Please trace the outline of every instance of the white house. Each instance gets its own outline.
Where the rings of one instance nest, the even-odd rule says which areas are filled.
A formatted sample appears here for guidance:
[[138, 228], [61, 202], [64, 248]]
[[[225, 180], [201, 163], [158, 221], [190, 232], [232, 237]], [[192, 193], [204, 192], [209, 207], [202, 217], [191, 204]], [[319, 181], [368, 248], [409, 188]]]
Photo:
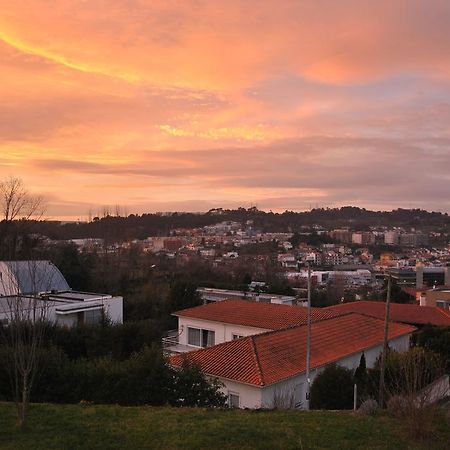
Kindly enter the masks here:
[[[186, 352], [238, 339], [244, 336], [249, 336], [274, 330], [278, 330], [307, 323], [307, 309], [300, 306], [292, 306], [233, 299], [211, 303], [175, 312], [174, 316], [178, 317], [178, 329], [171, 331], [169, 336], [164, 341], [166, 351], [174, 353]], [[340, 315], [340, 313], [318, 308], [312, 308], [312, 320], [315, 321]]]
[[[197, 363], [205, 374], [219, 379], [224, 384], [223, 391], [228, 396], [229, 406], [244, 408], [302, 407], [305, 401], [307, 330], [305, 324], [294, 327], [248, 336], [181, 355], [175, 355], [170, 358], [170, 363], [175, 366], [181, 365], [184, 358]], [[340, 316], [312, 323], [311, 340], [311, 370], [310, 378], [313, 383], [316, 375], [328, 365], [333, 362], [354, 370], [359, 365], [361, 354], [365, 355], [367, 367], [373, 366], [382, 349], [384, 324], [382, 320], [354, 313], [350, 313]], [[399, 351], [405, 351], [409, 348], [411, 335], [415, 329], [411, 326], [392, 322], [389, 328], [389, 346]]]

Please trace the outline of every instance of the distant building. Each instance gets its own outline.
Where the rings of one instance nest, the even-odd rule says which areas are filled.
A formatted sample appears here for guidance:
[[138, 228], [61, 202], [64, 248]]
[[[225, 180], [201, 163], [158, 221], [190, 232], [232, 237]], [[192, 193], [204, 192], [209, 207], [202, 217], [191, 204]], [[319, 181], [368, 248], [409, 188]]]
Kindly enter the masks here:
[[384, 234], [384, 240], [385, 244], [390, 245], [399, 245], [400, 241], [399, 237], [399, 233], [396, 231], [386, 231]]
[[416, 247], [426, 245], [428, 245], [428, 236], [424, 234], [418, 233], [404, 233], [400, 235], [400, 245], [405, 246], [411, 246]]
[[177, 251], [186, 244], [186, 240], [181, 238], [175, 238], [170, 237], [164, 239], [164, 249], [170, 252], [175, 252]]
[[352, 234], [352, 242], [353, 244], [366, 245], [371, 245], [375, 243], [375, 235], [371, 232], [358, 232]]
[[342, 229], [338, 229], [332, 231], [328, 233], [329, 235], [333, 240], [347, 244], [351, 244], [352, 242], [352, 232], [348, 230]]
[[441, 308], [450, 311], [450, 287], [439, 287], [441, 288], [430, 289], [421, 292], [420, 299], [420, 306], [429, 306]]
[[219, 302], [226, 300], [233, 299], [247, 300], [264, 303], [269, 303], [291, 305], [296, 303], [296, 298], [293, 296], [281, 295], [257, 292], [249, 292], [232, 290], [211, 288], [199, 287], [197, 291], [204, 303]]
[[433, 287], [434, 286], [445, 286], [450, 285], [450, 267], [426, 267], [421, 264], [417, 264], [415, 268], [416, 278], [416, 288], [421, 288], [425, 286]]

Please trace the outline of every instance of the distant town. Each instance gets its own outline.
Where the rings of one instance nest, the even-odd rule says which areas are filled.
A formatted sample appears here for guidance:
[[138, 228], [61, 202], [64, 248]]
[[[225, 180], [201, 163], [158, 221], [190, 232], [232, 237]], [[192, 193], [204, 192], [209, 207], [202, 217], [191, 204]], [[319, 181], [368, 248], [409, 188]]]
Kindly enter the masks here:
[[[162, 271], [174, 272], [198, 265], [213, 276], [199, 275], [210, 289], [223, 287], [245, 291], [247, 296], [263, 301], [267, 294], [285, 294], [284, 303], [305, 301], [307, 276], [310, 268], [315, 291], [313, 302], [318, 306], [328, 306], [340, 302], [381, 299], [387, 274], [391, 274], [398, 288], [394, 301], [436, 305], [436, 300], [425, 300], [427, 289], [440, 290], [450, 285], [450, 218], [445, 214], [414, 210], [399, 210], [388, 213], [378, 213], [349, 207], [329, 210], [320, 209], [304, 213], [287, 212], [283, 214], [266, 213], [255, 208], [232, 210], [215, 209], [203, 214], [171, 213], [124, 217], [107, 214], [103, 218], [95, 217], [90, 223], [52, 224], [48, 236], [66, 235], [67, 239], [54, 239], [39, 234], [42, 244], [57, 245], [63, 242], [72, 244], [82, 253], [110, 254], [124, 255], [131, 251], [146, 255], [151, 259], [155, 272], [162, 276]], [[153, 234], [140, 238], [135, 236], [145, 234], [145, 229], [154, 230]], [[437, 300], [439, 306], [448, 307], [444, 300]], [[187, 222], [193, 226], [178, 226]], [[194, 226], [203, 222], [208, 225]]]

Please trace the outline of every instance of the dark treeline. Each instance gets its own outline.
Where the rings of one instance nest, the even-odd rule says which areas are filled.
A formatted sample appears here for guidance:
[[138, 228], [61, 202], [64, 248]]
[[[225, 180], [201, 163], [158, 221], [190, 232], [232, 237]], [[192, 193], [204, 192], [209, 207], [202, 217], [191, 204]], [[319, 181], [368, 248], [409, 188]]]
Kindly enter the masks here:
[[[48, 324], [45, 334], [45, 343], [39, 349], [39, 368], [34, 378], [31, 393], [31, 402], [77, 403], [84, 402], [130, 405], [214, 406], [224, 406], [225, 398], [219, 390], [220, 384], [213, 380], [207, 380], [198, 367], [185, 362], [180, 369], [174, 369], [167, 363], [160, 346], [153, 342], [152, 330], [144, 320], [140, 323], [126, 323], [122, 325], [115, 325], [105, 322], [95, 326], [82, 326], [71, 329], [63, 328]], [[14, 378], [11, 374], [13, 357], [11, 349], [2, 338], [2, 333], [8, 333], [8, 329], [0, 327], [0, 400], [14, 401]]]
[[253, 207], [248, 209], [240, 208], [235, 210], [217, 209], [202, 214], [188, 213], [148, 214], [136, 215], [132, 214], [126, 217], [115, 216], [95, 217], [88, 223], [63, 223], [55, 221], [36, 223], [34, 230], [53, 239], [96, 238], [106, 238], [116, 241], [131, 239], [141, 239], [151, 236], [161, 236], [168, 235], [173, 229], [202, 227], [225, 221], [233, 221], [244, 222], [252, 219], [254, 226], [268, 232], [296, 230], [302, 226], [319, 225], [325, 228], [336, 228], [346, 226], [361, 230], [366, 229], [370, 226], [398, 226], [424, 228], [433, 227], [442, 228], [449, 227], [450, 219], [446, 213], [433, 212], [417, 209], [399, 209], [388, 212], [372, 211], [356, 207], [328, 208], [318, 208], [305, 212], [298, 212], [286, 211], [282, 213], [265, 212]]

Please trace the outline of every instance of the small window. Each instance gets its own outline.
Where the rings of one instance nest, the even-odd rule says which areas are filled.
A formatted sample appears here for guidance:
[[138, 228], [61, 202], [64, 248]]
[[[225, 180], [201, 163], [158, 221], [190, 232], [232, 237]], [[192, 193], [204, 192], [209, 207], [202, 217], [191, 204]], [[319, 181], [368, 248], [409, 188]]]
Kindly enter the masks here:
[[202, 347], [207, 347], [215, 345], [215, 333], [214, 331], [206, 330], [202, 330]]
[[245, 336], [237, 334], [235, 334], [233, 333], [232, 336], [232, 340], [236, 340], [241, 338]]
[[195, 346], [200, 347], [200, 329], [192, 328], [189, 327], [188, 330], [188, 345], [192, 345]]
[[240, 406], [240, 398], [239, 394], [235, 393], [229, 393], [228, 402], [229, 408], [239, 408]]
[[436, 300], [436, 305], [438, 308], [445, 309], [449, 309], [450, 307], [450, 302], [443, 300], [438, 300], [437, 302]]

